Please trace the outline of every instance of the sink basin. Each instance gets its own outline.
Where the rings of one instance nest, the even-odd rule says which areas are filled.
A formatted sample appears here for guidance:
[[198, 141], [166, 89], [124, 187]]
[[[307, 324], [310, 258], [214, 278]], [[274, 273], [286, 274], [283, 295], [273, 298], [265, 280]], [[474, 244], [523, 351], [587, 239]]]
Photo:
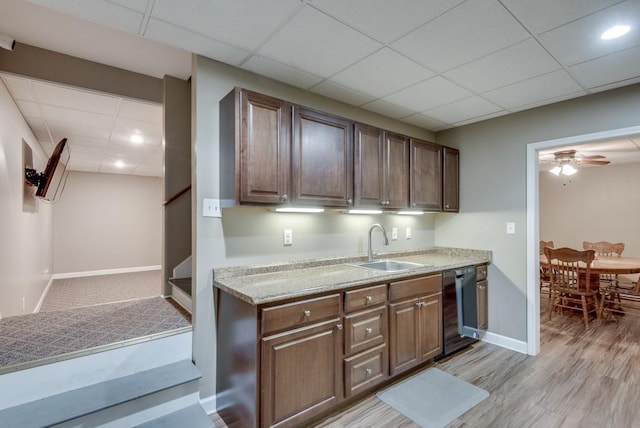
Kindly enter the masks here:
[[385, 272], [400, 272], [430, 266], [428, 265], [404, 261], [388, 260], [376, 260], [378, 261], [367, 262], [351, 263], [350, 265], [367, 269]]

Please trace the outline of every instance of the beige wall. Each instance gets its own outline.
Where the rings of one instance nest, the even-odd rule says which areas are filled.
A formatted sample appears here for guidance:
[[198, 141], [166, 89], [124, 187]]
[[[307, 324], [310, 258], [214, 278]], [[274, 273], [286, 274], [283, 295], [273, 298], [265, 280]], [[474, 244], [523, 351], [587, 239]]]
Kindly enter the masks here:
[[40, 173], [46, 165], [47, 157], [40, 147], [1, 80], [0, 81], [0, 316], [5, 317], [29, 313], [33, 311], [52, 274], [52, 207], [39, 201], [32, 200], [33, 210], [23, 211], [23, 184], [24, 178], [23, 155], [23, 139], [33, 151], [34, 168]]
[[[528, 256], [526, 246], [526, 144], [640, 125], [640, 85], [634, 85], [550, 105], [438, 133], [436, 139], [438, 143], [460, 148], [461, 213], [457, 215], [436, 218], [436, 245], [472, 248], [482, 248], [493, 251], [493, 262], [489, 269], [489, 328], [491, 332], [521, 341], [527, 341], [527, 277], [526, 264]], [[508, 236], [505, 232], [507, 222], [516, 222], [516, 234]], [[628, 191], [638, 193], [636, 186], [629, 182]]]
[[640, 189], [640, 163], [584, 168], [563, 182], [562, 177], [557, 177], [547, 171], [541, 171], [539, 179], [540, 238], [544, 240], [553, 240], [557, 247], [565, 246], [582, 249], [582, 241], [625, 242], [624, 256], [640, 257]]
[[152, 266], [161, 265], [162, 235], [162, 211], [163, 183], [162, 178], [79, 172], [71, 171], [69, 175], [61, 199], [54, 206], [53, 236], [54, 248], [54, 273], [58, 274], [135, 267]]

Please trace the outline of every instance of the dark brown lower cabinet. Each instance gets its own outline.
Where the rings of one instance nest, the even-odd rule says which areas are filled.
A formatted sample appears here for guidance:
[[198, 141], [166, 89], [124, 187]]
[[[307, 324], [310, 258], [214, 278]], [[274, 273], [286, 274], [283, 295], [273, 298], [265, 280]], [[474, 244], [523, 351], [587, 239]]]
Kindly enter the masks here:
[[342, 400], [342, 326], [338, 319], [267, 337], [262, 340], [262, 368], [261, 373], [262, 427], [277, 427], [300, 426], [302, 421], [306, 420], [331, 408]]

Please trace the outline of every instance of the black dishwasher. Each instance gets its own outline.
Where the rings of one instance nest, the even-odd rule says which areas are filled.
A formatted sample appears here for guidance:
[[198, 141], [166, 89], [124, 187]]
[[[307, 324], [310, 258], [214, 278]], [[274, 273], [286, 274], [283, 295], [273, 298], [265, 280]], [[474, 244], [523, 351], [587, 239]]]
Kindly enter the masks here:
[[443, 358], [477, 341], [479, 337], [476, 296], [476, 268], [472, 266], [443, 272], [442, 277], [443, 341], [443, 352], [437, 356], [436, 360]]

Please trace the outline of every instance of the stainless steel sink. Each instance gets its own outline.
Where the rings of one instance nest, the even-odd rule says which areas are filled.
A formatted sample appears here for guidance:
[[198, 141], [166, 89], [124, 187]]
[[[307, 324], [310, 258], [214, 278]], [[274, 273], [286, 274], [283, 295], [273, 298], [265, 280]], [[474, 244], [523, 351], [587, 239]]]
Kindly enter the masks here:
[[350, 263], [349, 265], [367, 269], [385, 272], [399, 272], [431, 266], [428, 265], [404, 261], [394, 260], [375, 260], [377, 261], [366, 262]]

